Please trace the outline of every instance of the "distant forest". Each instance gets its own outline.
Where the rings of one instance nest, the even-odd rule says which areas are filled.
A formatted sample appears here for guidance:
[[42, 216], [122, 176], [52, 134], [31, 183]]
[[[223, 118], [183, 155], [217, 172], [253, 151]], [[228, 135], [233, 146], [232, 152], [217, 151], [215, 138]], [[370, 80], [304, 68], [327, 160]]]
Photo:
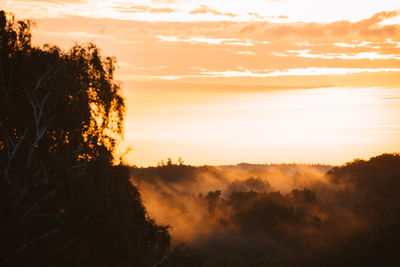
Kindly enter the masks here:
[[398, 248], [400, 237], [400, 154], [385, 154], [366, 160], [355, 160], [341, 166], [280, 164], [244, 164], [221, 166], [188, 166], [181, 160], [177, 163], [168, 160], [155, 167], [141, 168], [117, 162], [115, 148], [122, 135], [125, 104], [118, 85], [114, 80], [115, 58], [101, 56], [100, 50], [93, 44], [77, 45], [65, 52], [53, 45], [32, 46], [29, 21], [16, 21], [11, 14], [0, 10], [0, 241], [0, 266], [192, 266], [400, 266], [400, 254]]
[[400, 232], [400, 154], [384, 154], [367, 160], [355, 160], [339, 167], [323, 165], [304, 165], [286, 164], [278, 165], [244, 164], [214, 167], [210, 166], [197, 167], [175, 164], [170, 161], [162, 166], [146, 168], [131, 168], [132, 178], [142, 194], [147, 209], [156, 220], [171, 224], [172, 245], [175, 249], [162, 266], [398, 266], [400, 262], [400, 255], [396, 253]]

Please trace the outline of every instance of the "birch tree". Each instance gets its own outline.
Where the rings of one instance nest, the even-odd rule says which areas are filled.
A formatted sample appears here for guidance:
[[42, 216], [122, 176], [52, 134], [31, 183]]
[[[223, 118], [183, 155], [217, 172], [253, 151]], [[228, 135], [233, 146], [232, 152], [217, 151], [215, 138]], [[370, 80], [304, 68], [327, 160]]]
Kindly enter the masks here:
[[138, 191], [129, 181], [129, 172], [125, 166], [113, 166], [114, 149], [122, 134], [123, 127], [124, 103], [119, 86], [113, 79], [115, 59], [111, 57], [102, 57], [98, 48], [93, 44], [77, 45], [65, 52], [52, 45], [36, 47], [31, 44], [30, 21], [17, 21], [0, 10], [0, 198], [0, 266], [68, 266], [93, 265], [104, 266], [147, 265], [163, 256], [169, 245], [169, 236], [166, 227], [158, 226], [147, 216]]

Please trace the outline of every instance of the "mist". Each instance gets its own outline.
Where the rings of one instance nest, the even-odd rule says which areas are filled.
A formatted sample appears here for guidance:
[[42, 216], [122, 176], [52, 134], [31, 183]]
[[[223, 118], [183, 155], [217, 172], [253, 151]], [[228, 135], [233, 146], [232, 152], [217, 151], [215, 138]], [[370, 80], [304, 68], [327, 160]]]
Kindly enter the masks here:
[[[187, 262], [183, 264], [196, 264], [209, 266], [262, 266], [270, 264], [275, 266], [321, 264], [329, 262], [341, 265], [338, 261], [353, 259], [357, 262], [371, 260], [366, 256], [349, 256], [352, 250], [371, 253], [365, 246], [366, 241], [370, 245], [381, 241], [386, 232], [381, 229], [389, 229], [398, 223], [398, 215], [395, 209], [399, 199], [393, 191], [398, 192], [400, 156], [386, 154], [367, 161], [357, 160], [341, 166], [284, 164], [266, 165], [241, 164], [235, 165], [194, 167], [181, 164], [168, 163], [157, 167], [131, 169], [132, 181], [139, 189], [149, 216], [162, 225], [168, 225], [175, 251], [165, 264], [176, 265], [177, 257], [181, 263], [183, 253]], [[382, 176], [384, 171], [389, 178], [378, 180], [376, 176]], [[397, 187], [392, 187], [395, 180]], [[376, 213], [384, 213], [383, 217]]]
[[[207, 239], [209, 235], [215, 234], [215, 231], [222, 232], [228, 229], [227, 225], [221, 228], [220, 219], [229, 220], [230, 212], [229, 208], [217, 206], [228, 201], [233, 192], [252, 192], [261, 193], [280, 192], [287, 194], [297, 188], [313, 187], [313, 185], [326, 183], [324, 173], [332, 166], [324, 165], [315, 166], [299, 165], [253, 165], [247, 164], [213, 167], [209, 166], [197, 167], [170, 164], [156, 168], [138, 169], [133, 169], [132, 179], [139, 188], [149, 215], [159, 223], [171, 226], [171, 232], [174, 242], [195, 242], [200, 238]], [[212, 207], [212, 201], [216, 202], [217, 207]], [[215, 214], [210, 214], [212, 209]]]

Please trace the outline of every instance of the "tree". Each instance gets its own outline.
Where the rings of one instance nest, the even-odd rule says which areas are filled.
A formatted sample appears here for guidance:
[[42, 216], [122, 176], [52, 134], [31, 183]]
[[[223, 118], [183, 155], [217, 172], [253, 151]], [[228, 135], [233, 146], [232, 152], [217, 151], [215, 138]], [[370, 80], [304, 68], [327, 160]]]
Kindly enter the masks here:
[[115, 59], [110, 57], [103, 58], [95, 45], [74, 46], [66, 53], [55, 46], [47, 45], [40, 48], [31, 45], [30, 21], [15, 21], [14, 17], [8, 18], [4, 11], [0, 11], [0, 193], [2, 197], [0, 201], [0, 265], [61, 266], [97, 265], [102, 266], [148, 265], [164, 254], [169, 246], [170, 238], [166, 227], [157, 225], [147, 216], [138, 191], [129, 181], [129, 172], [125, 166], [113, 166], [114, 150], [123, 130], [124, 101], [120, 93], [120, 87], [113, 80]]

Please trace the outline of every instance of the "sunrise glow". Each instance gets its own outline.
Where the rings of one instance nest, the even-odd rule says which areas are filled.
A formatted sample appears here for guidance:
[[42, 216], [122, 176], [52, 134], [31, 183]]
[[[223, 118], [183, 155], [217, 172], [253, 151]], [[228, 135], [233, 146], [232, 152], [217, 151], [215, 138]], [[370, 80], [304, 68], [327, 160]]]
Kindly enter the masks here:
[[400, 12], [398, 0], [367, 1], [257, 0], [235, 2], [218, 0], [197, 1], [179, 0], [130, 1], [126, 0], [2, 0], [0, 8], [14, 13], [17, 19], [31, 19], [35, 22], [33, 38], [35, 44], [53, 43], [65, 49], [76, 43], [95, 42], [104, 55], [115, 56], [118, 62], [116, 77], [122, 85], [127, 107], [125, 122], [125, 139], [120, 149], [132, 148], [127, 157], [129, 163], [141, 166], [154, 165], [162, 159], [182, 157], [186, 163], [197, 165], [206, 164], [224, 164], [242, 162], [262, 163], [267, 162], [315, 162], [337, 164], [359, 157], [366, 157], [385, 152], [400, 151], [400, 43]]

